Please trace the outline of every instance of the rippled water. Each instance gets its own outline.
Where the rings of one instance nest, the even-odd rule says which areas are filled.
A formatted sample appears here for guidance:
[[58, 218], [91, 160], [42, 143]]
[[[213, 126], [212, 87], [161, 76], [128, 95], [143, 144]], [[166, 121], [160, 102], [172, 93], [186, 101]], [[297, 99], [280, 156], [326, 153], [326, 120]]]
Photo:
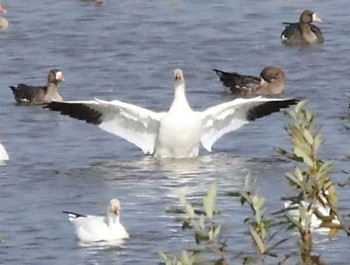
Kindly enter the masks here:
[[[288, 81], [284, 96], [309, 99], [309, 108], [319, 114], [318, 122], [327, 141], [322, 152], [323, 158], [335, 160], [334, 181], [346, 181], [350, 168], [345, 156], [349, 154], [349, 120], [342, 118], [347, 116], [349, 84], [349, 4], [347, 0], [324, 1], [279, 0], [261, 1], [184, 1], [180, 0], [160, 1], [110, 1], [100, 7], [77, 0], [50, 1], [45, 0], [8, 0], [6, 17], [10, 23], [9, 31], [0, 35], [0, 120], [1, 124], [0, 139], [7, 149], [11, 158], [7, 165], [0, 167], [0, 234], [4, 240], [0, 246], [0, 264], [154, 264], [160, 261], [155, 254], [159, 251], [173, 252], [189, 245], [190, 236], [187, 231], [184, 238], [179, 225], [171, 214], [165, 213], [166, 207], [178, 204], [178, 195], [184, 193], [193, 198], [201, 195], [214, 180], [218, 186], [218, 208], [224, 212], [220, 219], [231, 248], [237, 251], [250, 249], [249, 239], [245, 235], [243, 220], [250, 212], [235, 199], [225, 196], [225, 192], [242, 188], [246, 174], [257, 178], [262, 195], [266, 196], [271, 210], [280, 207], [279, 198], [288, 191], [283, 175], [293, 168], [292, 164], [277, 158], [272, 150], [273, 146], [288, 147], [288, 139], [283, 128], [288, 121], [282, 114], [274, 114], [259, 120], [223, 138], [215, 145], [211, 154], [202, 149], [200, 158], [178, 161], [170, 160], [158, 161], [141, 153], [136, 147], [95, 127], [40, 108], [15, 106], [8, 86], [20, 82], [44, 84], [49, 69], [58, 67], [64, 72], [66, 81], [60, 86], [64, 99], [116, 98], [156, 110], [166, 110], [172, 101], [173, 93], [171, 76], [174, 68], [182, 68], [185, 73], [189, 100], [195, 109], [200, 109], [232, 99], [223, 90], [211, 68], [217, 68], [255, 75], [266, 65], [278, 65], [284, 68]], [[132, 237], [119, 246], [82, 246], [74, 239], [70, 225], [61, 210], [71, 210], [87, 213], [104, 214], [107, 202], [117, 196], [122, 202], [122, 221]], [[302, 50], [282, 46], [279, 39], [283, 21], [296, 21], [301, 11], [307, 8], [314, 9], [323, 20], [321, 25], [326, 41], [322, 46]], [[335, 240], [318, 242], [315, 247], [330, 264], [345, 264], [350, 257], [347, 238], [340, 234]], [[339, 190], [340, 203], [345, 212], [350, 212], [348, 205], [349, 192], [347, 188]]]

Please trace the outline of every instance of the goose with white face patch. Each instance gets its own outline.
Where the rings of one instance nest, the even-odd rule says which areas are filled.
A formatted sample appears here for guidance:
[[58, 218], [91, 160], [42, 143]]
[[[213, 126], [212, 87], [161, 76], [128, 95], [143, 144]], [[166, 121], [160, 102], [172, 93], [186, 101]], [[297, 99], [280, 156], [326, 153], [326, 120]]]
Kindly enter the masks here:
[[193, 111], [189, 105], [185, 93], [185, 82], [182, 70], [176, 69], [174, 73], [174, 81], [175, 97], [168, 112], [156, 112], [134, 105], [117, 100], [107, 101], [97, 99], [89, 101], [81, 101], [53, 102], [49, 103], [45, 107], [65, 115], [91, 123], [110, 133], [117, 135], [141, 148], [143, 152], [151, 154], [158, 158], [186, 158], [198, 156], [200, 143], [206, 150], [211, 151], [212, 145], [222, 136], [256, 119], [273, 113], [297, 103], [297, 99], [283, 99], [256, 97], [248, 99], [237, 99], [211, 107], [203, 111]]
[[[9, 25], [9, 23], [5, 18], [1, 17], [0, 18], [0, 31], [6, 31], [8, 29]], [[7, 13], [6, 7], [5, 9], [0, 3], [0, 13]]]
[[66, 211], [62, 211], [68, 215], [69, 220], [74, 227], [75, 235], [77, 239], [83, 242], [90, 243], [88, 242], [109, 241], [114, 241], [129, 238], [129, 235], [124, 227], [120, 222], [121, 205], [118, 199], [113, 199], [108, 203], [107, 214], [108, 215], [104, 216], [85, 215]]
[[15, 100], [18, 105], [36, 105], [41, 104], [48, 103], [52, 101], [60, 101], [64, 100], [58, 91], [58, 83], [65, 80], [62, 73], [59, 69], [53, 69], [48, 72], [47, 85], [45, 86], [36, 86], [28, 85], [21, 83], [15, 86], [10, 86], [14, 96]]
[[311, 22], [322, 22], [322, 20], [317, 17], [316, 13], [310, 10], [304, 10], [300, 16], [299, 21], [300, 22], [294, 23], [283, 22], [286, 26], [281, 35], [281, 42], [287, 45], [298, 46], [306, 46], [314, 44], [320, 44], [324, 42], [324, 38], [322, 33], [320, 29], [315, 25]]

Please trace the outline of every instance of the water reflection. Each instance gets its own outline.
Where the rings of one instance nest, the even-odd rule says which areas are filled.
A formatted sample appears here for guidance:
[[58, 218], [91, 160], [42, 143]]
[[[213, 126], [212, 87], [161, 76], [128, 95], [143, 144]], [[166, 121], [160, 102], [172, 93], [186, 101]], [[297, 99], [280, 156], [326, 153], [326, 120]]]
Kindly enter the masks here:
[[95, 252], [99, 250], [117, 251], [120, 251], [125, 249], [123, 246], [126, 240], [116, 240], [114, 241], [108, 241], [90, 242], [84, 242], [78, 241], [78, 246], [83, 247], [87, 247], [89, 248], [91, 253]]
[[116, 171], [120, 172], [123, 171], [133, 172], [156, 171], [170, 172], [175, 176], [182, 177], [180, 176], [194, 177], [199, 175], [203, 175], [215, 173], [226, 172], [230, 169], [234, 172], [240, 169], [247, 169], [247, 165], [248, 163], [244, 157], [234, 156], [232, 154], [222, 153], [210, 154], [212, 155], [200, 156], [195, 158], [177, 159], [157, 159], [151, 156], [143, 156], [138, 159], [131, 161], [105, 161], [91, 164], [90, 166], [95, 167], [101, 170]]
[[251, 169], [256, 166], [256, 162], [248, 162], [245, 158], [222, 153], [187, 159], [163, 159], [159, 160], [149, 156], [141, 157], [134, 161], [111, 161], [91, 164], [89, 168], [82, 171], [88, 170], [89, 174], [98, 175], [106, 181], [111, 188], [119, 188], [124, 185], [135, 183], [134, 185], [142, 185], [147, 192], [143, 192], [142, 196], [151, 197], [155, 194], [162, 194], [168, 197], [177, 198], [181, 194], [192, 195], [204, 192], [211, 183], [216, 182], [222, 192], [242, 187], [246, 175], [250, 173]]

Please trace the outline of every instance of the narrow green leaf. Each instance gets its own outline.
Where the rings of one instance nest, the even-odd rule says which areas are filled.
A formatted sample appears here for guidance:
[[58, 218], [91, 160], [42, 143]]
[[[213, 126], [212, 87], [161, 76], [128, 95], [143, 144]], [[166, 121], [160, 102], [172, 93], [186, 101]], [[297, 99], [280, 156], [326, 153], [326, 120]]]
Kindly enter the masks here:
[[214, 241], [215, 236], [214, 238], [214, 232], [212, 228], [208, 233], [209, 240]]
[[274, 147], [273, 149], [276, 153], [281, 155], [287, 158], [288, 159], [289, 159], [300, 162], [301, 161], [303, 161], [302, 158], [298, 157], [295, 155], [283, 149], [278, 147]]
[[290, 153], [284, 149], [279, 147], [273, 147], [274, 152], [276, 152], [278, 154], [285, 156], [286, 154], [290, 155]]
[[288, 214], [285, 215], [285, 216], [290, 224], [294, 226], [295, 227], [300, 228], [298, 229], [303, 229], [303, 227], [301, 223], [297, 221], [294, 217]]
[[204, 216], [205, 215], [201, 215], [199, 219], [199, 225], [200, 229], [204, 230], [205, 229]]
[[168, 258], [166, 254], [160, 251], [159, 253], [158, 251], [158, 255], [160, 258], [161, 259], [165, 262], [169, 259]]
[[286, 176], [291, 182], [300, 187], [302, 187], [302, 183], [296, 176], [289, 173], [287, 173]]
[[187, 252], [188, 251], [183, 250], [182, 253], [181, 258], [182, 264], [191, 265], [192, 263], [192, 262]]
[[265, 253], [265, 249], [266, 249], [264, 244], [259, 234], [255, 231], [253, 227], [249, 226], [249, 229], [250, 233], [259, 249], [260, 253]]
[[294, 152], [296, 156], [300, 157], [302, 158], [304, 163], [311, 167], [313, 167], [313, 162], [311, 158], [301, 149], [299, 148], [295, 148]]
[[188, 215], [192, 218], [196, 217], [195, 216], [194, 210], [191, 204], [187, 203], [186, 202], [185, 207], [186, 211]]
[[256, 202], [257, 209], [258, 207], [261, 211], [261, 209], [265, 203], [266, 199], [262, 197], [260, 199], [259, 197], [257, 201]]
[[242, 205], [246, 202], [251, 205], [252, 204], [251, 197], [249, 193], [244, 191], [240, 191], [239, 193], [241, 197], [241, 203]]
[[338, 198], [336, 190], [334, 186], [335, 185], [331, 185], [327, 190], [328, 191], [328, 195], [327, 195], [329, 202], [333, 205], [331, 206], [337, 207], [338, 203]]
[[303, 100], [299, 102], [298, 103], [295, 108], [295, 112], [298, 113], [300, 113], [304, 108], [307, 102], [306, 100]]
[[331, 169], [333, 165], [333, 161], [327, 161], [323, 163], [318, 171], [320, 173], [324, 175], [328, 174]]
[[301, 184], [304, 180], [304, 177], [300, 169], [297, 167], [296, 169], [295, 167], [294, 174], [294, 175], [299, 181]]
[[303, 135], [305, 139], [309, 145], [312, 145], [314, 141], [314, 139], [311, 133], [308, 129], [304, 129], [303, 131]]
[[221, 230], [221, 226], [220, 225], [218, 226], [214, 229], [214, 234], [215, 238], [219, 236], [217, 235], [219, 235]]
[[215, 183], [211, 185], [208, 191], [207, 196], [204, 196], [203, 199], [203, 206], [207, 216], [209, 217], [207, 218], [212, 218], [213, 216], [215, 200], [216, 200], [216, 185]]
[[314, 139], [313, 147], [315, 154], [317, 154], [320, 147], [323, 143], [324, 141], [321, 136], [320, 134], [319, 134], [315, 136]]

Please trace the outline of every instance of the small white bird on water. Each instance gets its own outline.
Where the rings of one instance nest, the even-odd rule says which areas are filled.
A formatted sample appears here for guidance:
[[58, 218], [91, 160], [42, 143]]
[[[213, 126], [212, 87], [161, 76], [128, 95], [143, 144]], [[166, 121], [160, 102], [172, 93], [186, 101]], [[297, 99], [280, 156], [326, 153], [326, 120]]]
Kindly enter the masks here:
[[83, 242], [87, 243], [91, 242], [106, 241], [114, 241], [129, 238], [129, 236], [123, 225], [120, 222], [120, 217], [121, 207], [120, 203], [118, 199], [113, 199], [109, 202], [106, 216], [102, 216], [84, 215], [66, 211], [62, 211], [68, 214], [69, 220], [73, 225], [75, 230], [75, 234], [78, 239]]
[[[329, 227], [322, 227], [322, 220], [318, 218], [314, 212], [317, 211], [322, 216], [326, 217], [330, 216], [330, 208], [331, 207], [322, 205], [320, 202], [313, 203], [305, 201], [301, 201], [300, 203], [305, 209], [309, 209], [307, 211], [308, 215], [310, 215], [310, 228], [313, 229], [317, 230], [319, 232], [329, 232]], [[296, 203], [291, 202], [293, 201], [285, 201], [284, 203], [284, 207], [289, 210], [287, 212], [289, 216], [295, 219], [295, 221], [299, 221], [299, 205]], [[337, 226], [340, 226], [340, 223], [337, 217], [336, 216], [331, 220], [330, 224]], [[305, 226], [305, 223], [303, 221], [302, 226]]]
[[0, 161], [4, 161], [9, 160], [9, 156], [6, 150], [2, 144], [0, 142]]
[[247, 99], [237, 99], [211, 107], [201, 112], [192, 110], [188, 103], [185, 93], [185, 82], [182, 70], [176, 69], [174, 73], [174, 82], [175, 96], [172, 104], [168, 112], [156, 112], [134, 105], [117, 100], [107, 101], [97, 99], [89, 101], [50, 102], [46, 107], [65, 115], [91, 123], [110, 133], [117, 135], [141, 148], [143, 152], [151, 154], [158, 158], [185, 158], [198, 156], [200, 144], [210, 152], [213, 144], [222, 136], [241, 127], [251, 121], [278, 111], [282, 108], [286, 108], [297, 103], [297, 99], [283, 99], [258, 97]]

